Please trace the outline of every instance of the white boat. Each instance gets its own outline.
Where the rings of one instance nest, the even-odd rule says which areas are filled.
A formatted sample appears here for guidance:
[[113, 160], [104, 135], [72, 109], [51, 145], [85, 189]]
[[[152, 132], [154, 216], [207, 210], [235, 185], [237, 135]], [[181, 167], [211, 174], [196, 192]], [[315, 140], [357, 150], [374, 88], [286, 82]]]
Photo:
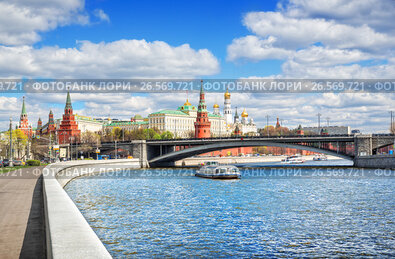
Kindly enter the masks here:
[[196, 171], [195, 176], [206, 178], [217, 179], [239, 179], [241, 175], [239, 169], [236, 167], [232, 165], [205, 165], [200, 168]]
[[316, 154], [313, 158], [314, 161], [327, 161], [328, 159], [326, 155], [322, 154]]
[[289, 164], [295, 164], [304, 163], [305, 161], [302, 157], [301, 155], [297, 154], [295, 155], [287, 156], [286, 158], [282, 160], [282, 163]]
[[206, 161], [204, 162], [199, 165], [200, 167], [207, 166], [218, 166], [219, 164], [219, 162], [217, 161]]

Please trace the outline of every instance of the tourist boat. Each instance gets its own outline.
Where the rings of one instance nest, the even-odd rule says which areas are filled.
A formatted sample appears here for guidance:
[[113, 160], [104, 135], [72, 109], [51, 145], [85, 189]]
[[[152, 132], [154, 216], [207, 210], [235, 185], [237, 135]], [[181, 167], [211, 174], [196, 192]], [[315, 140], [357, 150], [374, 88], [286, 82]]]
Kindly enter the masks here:
[[219, 164], [219, 162], [217, 161], [206, 161], [202, 163], [198, 166], [200, 167], [207, 166], [218, 166]]
[[328, 159], [326, 155], [322, 154], [316, 154], [313, 158], [314, 161], [327, 161]]
[[232, 165], [204, 165], [196, 171], [195, 176], [206, 178], [217, 179], [239, 179], [241, 175], [239, 169], [236, 167]]
[[305, 161], [302, 157], [301, 155], [297, 154], [295, 155], [287, 156], [286, 158], [282, 160], [282, 163], [291, 164], [295, 164], [304, 163]]

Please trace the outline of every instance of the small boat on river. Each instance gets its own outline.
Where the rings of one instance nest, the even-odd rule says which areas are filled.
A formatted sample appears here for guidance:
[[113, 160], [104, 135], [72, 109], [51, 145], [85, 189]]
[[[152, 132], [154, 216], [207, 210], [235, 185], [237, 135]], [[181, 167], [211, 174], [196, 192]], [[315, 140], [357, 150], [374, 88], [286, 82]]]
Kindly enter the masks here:
[[317, 154], [313, 157], [313, 161], [327, 161], [328, 159], [326, 155], [322, 154]]
[[241, 176], [240, 171], [236, 166], [230, 165], [204, 165], [196, 171], [195, 176], [199, 177], [215, 179], [239, 179]]
[[305, 161], [302, 157], [301, 155], [297, 154], [295, 155], [289, 156], [282, 160], [282, 163], [289, 164], [297, 164], [304, 163]]

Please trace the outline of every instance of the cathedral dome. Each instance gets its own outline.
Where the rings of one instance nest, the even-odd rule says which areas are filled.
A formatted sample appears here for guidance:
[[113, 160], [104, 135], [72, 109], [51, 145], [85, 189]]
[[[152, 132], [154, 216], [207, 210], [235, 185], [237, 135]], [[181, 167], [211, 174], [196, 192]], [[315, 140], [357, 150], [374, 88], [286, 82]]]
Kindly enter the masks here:
[[214, 104], [213, 107], [214, 108], [219, 108], [219, 105], [218, 104]]
[[224, 95], [225, 99], [230, 99], [231, 96], [228, 90], [227, 89]]
[[241, 115], [243, 117], [248, 117], [248, 112], [247, 114], [246, 110], [245, 108]]
[[188, 99], [187, 99], [185, 103], [184, 102], [184, 106], [191, 106], [191, 104]]

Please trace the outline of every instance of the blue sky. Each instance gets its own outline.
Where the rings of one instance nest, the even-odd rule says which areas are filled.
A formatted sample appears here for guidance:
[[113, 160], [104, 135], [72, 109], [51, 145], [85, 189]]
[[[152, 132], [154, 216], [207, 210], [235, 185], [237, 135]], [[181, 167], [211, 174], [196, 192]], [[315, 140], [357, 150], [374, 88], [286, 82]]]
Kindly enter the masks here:
[[75, 25], [62, 27], [44, 34], [42, 41], [36, 43], [35, 47], [57, 45], [63, 48], [73, 48], [79, 40], [87, 40], [97, 43], [115, 41], [122, 39], [144, 39], [148, 41], [161, 40], [173, 46], [177, 46], [187, 43], [194, 49], [208, 49], [221, 61], [221, 72], [209, 78], [234, 78], [254, 76], [268, 76], [281, 73], [281, 62], [277, 60], [271, 60], [251, 63], [247, 62], [226, 62], [226, 47], [234, 38], [248, 34], [248, 29], [240, 23], [244, 14], [254, 11], [266, 11], [275, 10], [278, 1], [242, 1], [238, 0], [192, 1], [119, 1], [92, 1], [88, 0], [85, 5], [86, 13], [93, 13], [98, 9], [104, 10], [111, 22], [101, 21], [93, 16], [93, 24], [86, 26]]
[[[318, 0], [310, 1], [304, 0], [260, 1], [250, 0], [180, 1], [40, 0], [2, 0], [0, 4], [0, 39], [0, 78], [204, 78], [348, 78], [395, 78], [395, 25], [393, 21], [395, 2], [390, 0], [340, 0], [336, 1]], [[312, 126], [316, 124], [315, 114], [319, 112], [325, 117], [331, 117], [331, 125], [348, 125], [366, 132], [387, 132], [389, 127], [389, 112], [394, 106], [394, 94], [355, 93], [351, 94], [264, 94], [232, 93], [232, 107], [246, 108], [259, 127], [266, 126], [265, 115], [270, 114], [272, 125], [278, 116], [291, 128], [299, 125]], [[72, 93], [76, 113], [96, 117], [115, 117], [127, 119], [138, 113], [144, 116], [160, 109], [175, 109], [185, 101], [186, 94], [114, 94]], [[53, 108], [56, 118], [61, 117], [65, 99], [65, 93], [48, 94], [26, 94], [27, 107], [30, 121], [35, 125], [39, 116], [46, 122], [49, 109]], [[20, 113], [22, 95], [0, 94], [0, 129], [5, 129], [10, 116], [17, 120]], [[216, 102], [223, 106], [223, 94], [208, 93], [207, 98], [209, 108]], [[189, 93], [190, 101], [197, 106], [198, 99], [197, 94]]]

